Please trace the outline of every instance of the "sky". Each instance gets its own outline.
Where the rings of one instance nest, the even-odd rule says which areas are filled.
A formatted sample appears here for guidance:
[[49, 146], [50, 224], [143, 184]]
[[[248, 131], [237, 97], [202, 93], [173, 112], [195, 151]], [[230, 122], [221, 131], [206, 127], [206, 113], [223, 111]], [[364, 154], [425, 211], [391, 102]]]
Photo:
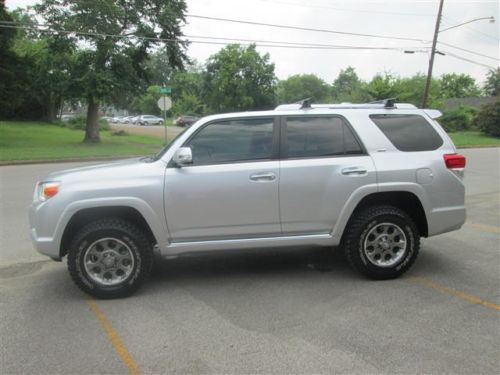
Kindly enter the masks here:
[[[427, 72], [430, 42], [433, 36], [439, 0], [353, 0], [347, 1], [323, 0], [187, 0], [188, 14], [274, 24], [366, 34], [374, 34], [418, 39], [417, 41], [395, 40], [299, 30], [277, 28], [188, 17], [183, 29], [184, 35], [223, 38], [236, 38], [269, 41], [339, 45], [381, 47], [391, 47], [419, 51], [413, 54], [406, 54], [401, 50], [345, 50], [282, 48], [258, 46], [257, 51], [270, 54], [277, 77], [282, 79], [295, 74], [314, 73], [331, 84], [341, 70], [349, 66], [354, 67], [361, 78], [369, 80], [376, 74], [387, 72], [404, 77]], [[477, 18], [494, 16], [496, 21], [481, 20], [440, 33], [438, 41], [494, 58], [484, 57], [444, 45], [438, 45], [438, 49], [446, 55], [435, 55], [434, 76], [446, 73], [467, 73], [482, 83], [488, 70], [484, 65], [494, 68], [499, 66], [500, 50], [500, 0], [445, 0], [441, 30]], [[224, 46], [193, 43], [189, 46], [188, 55], [201, 63]], [[11, 9], [35, 4], [37, 0], [6, 0], [7, 7]], [[457, 59], [450, 54], [473, 61], [481, 65]], [[191, 38], [191, 40], [207, 40]]]

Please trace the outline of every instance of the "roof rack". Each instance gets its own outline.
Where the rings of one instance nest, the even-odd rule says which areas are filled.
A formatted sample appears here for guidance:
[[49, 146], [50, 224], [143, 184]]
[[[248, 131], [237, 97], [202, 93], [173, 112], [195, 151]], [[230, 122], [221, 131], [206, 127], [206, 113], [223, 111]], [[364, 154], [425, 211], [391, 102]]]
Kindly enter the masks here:
[[397, 98], [389, 98], [373, 102], [365, 103], [348, 103], [326, 104], [312, 104], [312, 98], [308, 98], [292, 104], [285, 104], [277, 106], [275, 110], [279, 111], [307, 109], [316, 109], [321, 108], [328, 109], [326, 108], [335, 109], [404, 109], [418, 109], [415, 105], [408, 103], [398, 103], [396, 107]]
[[388, 98], [376, 101], [370, 102], [367, 104], [383, 104], [384, 106], [384, 108], [395, 108], [395, 103], [398, 98], [396, 97], [392, 97], [394, 98]]

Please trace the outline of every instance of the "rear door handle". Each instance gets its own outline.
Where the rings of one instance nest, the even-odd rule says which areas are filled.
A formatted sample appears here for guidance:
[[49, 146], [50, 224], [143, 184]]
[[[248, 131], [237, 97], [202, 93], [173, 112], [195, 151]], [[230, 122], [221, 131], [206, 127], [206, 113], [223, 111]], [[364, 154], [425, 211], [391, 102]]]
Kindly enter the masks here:
[[342, 169], [341, 172], [344, 175], [362, 175], [367, 174], [367, 170], [361, 167], [348, 167]]
[[276, 179], [276, 175], [275, 174], [270, 172], [269, 173], [265, 172], [267, 173], [256, 173], [249, 176], [250, 180], [260, 182], [274, 181]]

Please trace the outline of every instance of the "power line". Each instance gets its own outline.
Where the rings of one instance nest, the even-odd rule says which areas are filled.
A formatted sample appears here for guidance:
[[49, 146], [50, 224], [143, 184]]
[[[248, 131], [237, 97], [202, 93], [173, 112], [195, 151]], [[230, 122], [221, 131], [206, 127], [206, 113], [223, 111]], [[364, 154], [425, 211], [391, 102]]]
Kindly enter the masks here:
[[[361, 46], [337, 45], [322, 45], [303, 43], [284, 42], [255, 40], [249, 39], [223, 38], [200, 36], [183, 36], [185, 37], [211, 39], [218, 40], [244, 41], [252, 43], [240, 43], [238, 44], [249, 46], [254, 44], [261, 47], [291, 48], [300, 49], [352, 50], [387, 50], [402, 51], [410, 48], [396, 47], [383, 47]], [[21, 29], [42, 32], [59, 33], [81, 35], [97, 37], [107, 37], [121, 39], [127, 38], [129, 39], [133, 38], [163, 42], [183, 42], [204, 44], [223, 45], [231, 44], [226, 42], [206, 41], [195, 41], [187, 39], [179, 39], [148, 37], [136, 35], [123, 35], [76, 31], [70, 30], [64, 30], [51, 28], [48, 25], [34, 24], [38, 26], [3, 25], [4, 21], [0, 21], [0, 27], [6, 28]], [[49, 29], [43, 29], [39, 27], [46, 27]]]
[[[34, 24], [34, 26], [23, 26], [11, 21], [0, 21], [0, 28], [22, 29], [42, 32], [57, 33], [81, 35], [99, 37], [108, 37], [120, 39], [129, 38], [134, 38], [146, 40], [152, 40], [162, 42], [183, 42], [216, 45], [224, 45], [231, 44], [224, 42], [202, 41], [194, 41], [181, 39], [163, 38], [149, 37], [134, 35], [123, 35], [99, 33], [74, 31], [70, 30], [50, 29], [49, 25], [38, 24]], [[304, 44], [304, 45], [273, 44], [239, 43], [239, 44], [248, 46], [253, 45], [264, 47], [312, 49], [319, 50], [347, 50], [352, 49], [357, 50], [361, 49], [370, 50], [375, 50], [382, 49], [400, 51], [404, 50], [403, 48], [387, 47], [373, 47], [357, 46], [327, 45], [324, 47]], [[445, 52], [446, 54], [461, 60], [491, 69], [496, 69], [493, 67], [449, 52]], [[39, 27], [47, 27], [48, 29], [42, 29]], [[226, 39], [224, 38], [214, 38], [211, 39]], [[270, 41], [266, 43], [278, 43]]]
[[371, 10], [353, 9], [333, 7], [324, 5], [312, 4], [303, 4], [283, 1], [273, 0], [256, 0], [262, 2], [279, 4], [297, 6], [307, 8], [311, 8], [328, 9], [337, 11], [359, 13], [377, 14], [390, 15], [413, 16], [424, 17], [433, 17], [436, 15], [430, 14], [422, 14], [408, 13], [385, 11]]
[[448, 51], [442, 51], [446, 56], [450, 56], [460, 60], [485, 67], [489, 69], [496, 69], [495, 67], [485, 64], [457, 55]]
[[[261, 26], [307, 31], [329, 33], [337, 34], [357, 36], [397, 40], [414, 41], [429, 43], [430, 41], [423, 39], [404, 37], [400, 37], [383, 35], [369, 34], [345, 32], [334, 30], [308, 28], [295, 26], [274, 24], [232, 19], [188, 14], [187, 17], [220, 21], [236, 23], [240, 23]], [[439, 43], [448, 47], [458, 49], [466, 52], [498, 61], [500, 61], [499, 58], [490, 56], [466, 49], [447, 43], [437, 41]]]
[[294, 45], [314, 47], [328, 47], [342, 49], [364, 49], [387, 50], [415, 50], [420, 49], [424, 50], [429, 48], [427, 47], [388, 47], [360, 46], [344, 45], [322, 44], [303, 42], [274, 41], [268, 40], [245, 39], [243, 38], [234, 38], [220, 37], [206, 36], [184, 35], [184, 36], [189, 38], [210, 39], [218, 40], [239, 41], [257, 43], [273, 43], [287, 45]]
[[232, 19], [206, 16], [190, 14], [186, 14], [187, 17], [220, 21], [246, 24], [262, 26], [296, 30], [329, 33], [355, 36], [376, 38], [398, 40], [412, 41], [423, 42], [427, 42], [426, 40], [415, 38], [401, 37], [373, 34], [346, 32], [334, 30], [301, 27], [295, 26], [274, 24], [258, 22]]
[[448, 47], [453, 48], [466, 52], [479, 56], [486, 58], [488, 58], [496, 61], [500, 61], [500, 58], [487, 55], [483, 54], [470, 50], [466, 49], [443, 42], [439, 41], [437, 43]]

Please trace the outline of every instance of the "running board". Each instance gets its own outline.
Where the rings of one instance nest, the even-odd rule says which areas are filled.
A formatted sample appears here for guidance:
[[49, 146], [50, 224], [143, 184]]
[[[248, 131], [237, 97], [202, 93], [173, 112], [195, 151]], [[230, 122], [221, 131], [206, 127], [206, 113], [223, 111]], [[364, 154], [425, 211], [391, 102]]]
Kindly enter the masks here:
[[323, 234], [299, 235], [258, 238], [238, 239], [216, 240], [185, 242], [172, 242], [161, 252], [163, 256], [167, 257], [190, 253], [209, 251], [227, 250], [236, 249], [247, 249], [273, 247], [304, 246], [334, 246], [339, 243], [330, 233]]

